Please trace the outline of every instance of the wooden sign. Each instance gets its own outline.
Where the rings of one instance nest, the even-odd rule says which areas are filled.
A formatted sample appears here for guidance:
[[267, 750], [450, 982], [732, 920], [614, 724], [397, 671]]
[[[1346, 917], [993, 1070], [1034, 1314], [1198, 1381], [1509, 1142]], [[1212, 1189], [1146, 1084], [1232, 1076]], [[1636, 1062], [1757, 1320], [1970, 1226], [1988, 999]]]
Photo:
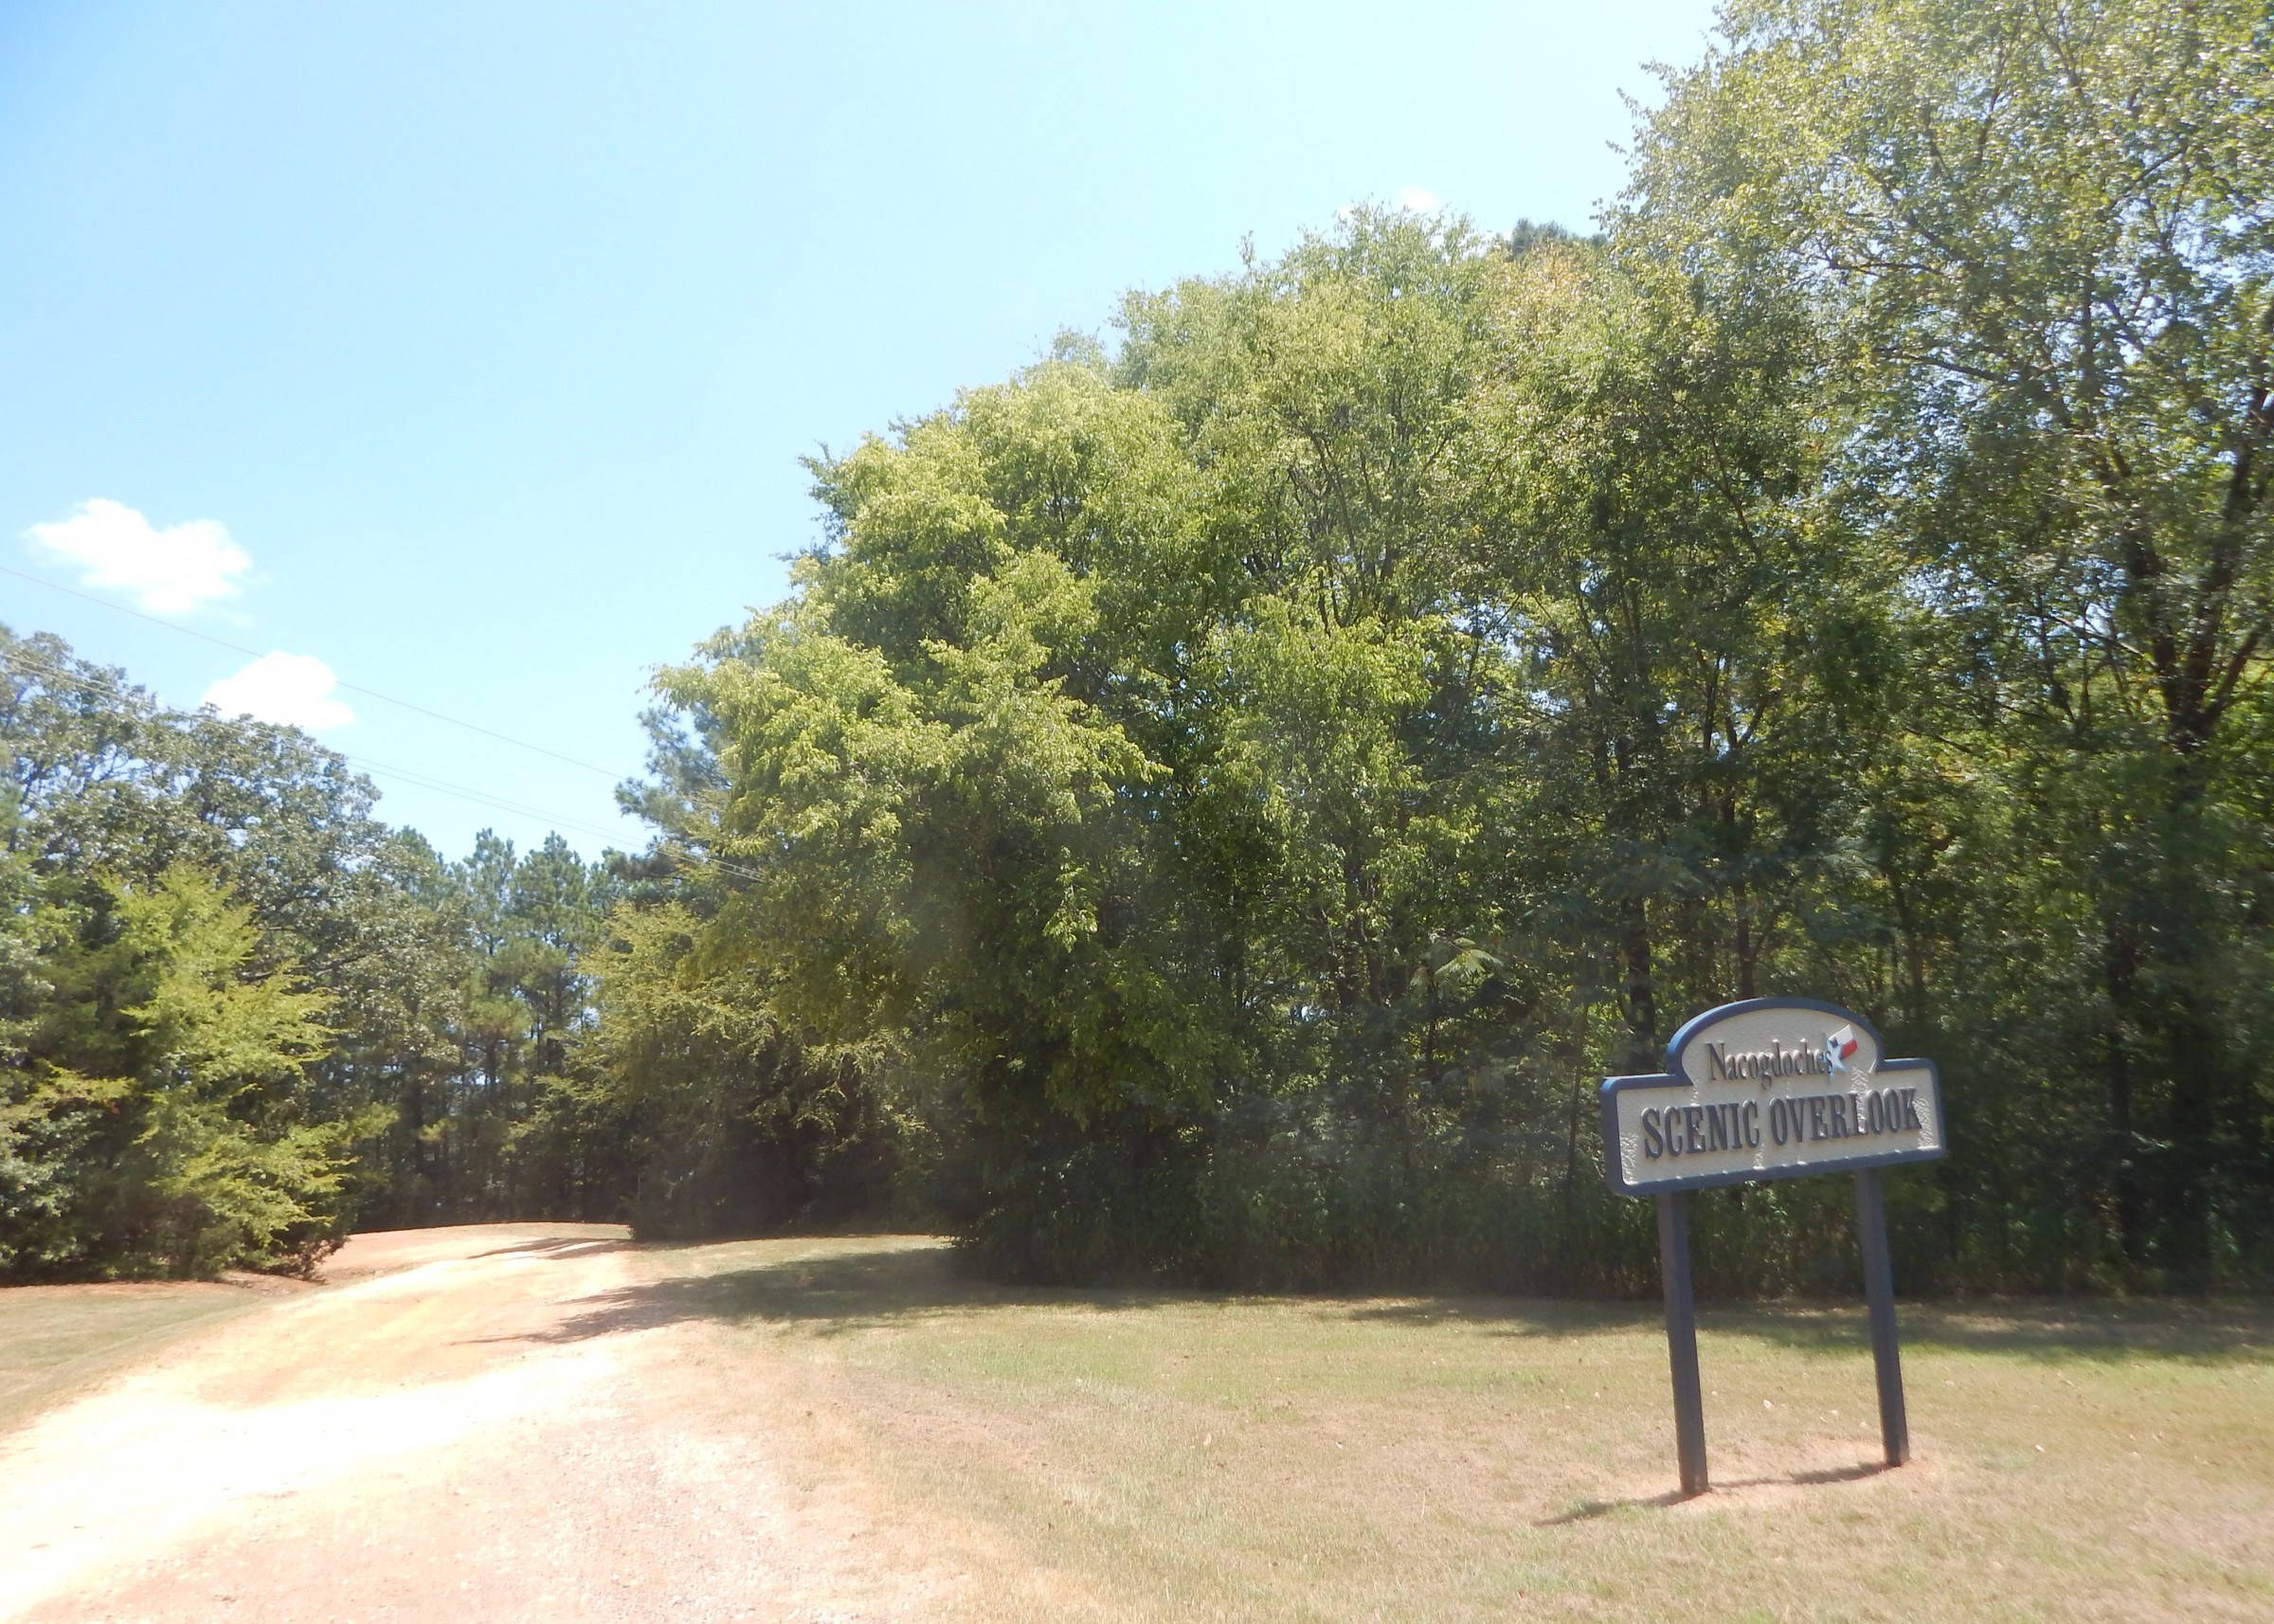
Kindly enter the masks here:
[[1689, 1189], [1844, 1170], [1852, 1173], [1886, 1466], [1908, 1459], [1907, 1421], [1902, 1383], [1891, 1272], [1879, 1167], [1939, 1158], [1946, 1150], [1938, 1071], [1930, 1060], [1885, 1058], [1879, 1035], [1864, 1019], [1833, 1004], [1800, 998], [1769, 998], [1725, 1004], [1691, 1020], [1669, 1042], [1664, 1073], [1605, 1078], [1600, 1094], [1607, 1178], [1615, 1193], [1656, 1199], [1681, 1483], [1685, 1494], [1708, 1488], [1685, 1197]]

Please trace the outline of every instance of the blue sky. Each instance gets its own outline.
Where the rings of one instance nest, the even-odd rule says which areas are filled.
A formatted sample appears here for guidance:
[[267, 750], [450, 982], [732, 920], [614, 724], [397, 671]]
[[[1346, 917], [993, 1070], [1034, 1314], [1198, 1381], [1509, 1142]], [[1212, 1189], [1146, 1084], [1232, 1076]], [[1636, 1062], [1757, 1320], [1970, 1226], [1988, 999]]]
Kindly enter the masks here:
[[[249, 650], [243, 654], [0, 573], [0, 622], [56, 632], [185, 706], [208, 694], [301, 715], [374, 774], [386, 814], [457, 855], [485, 824], [528, 844], [557, 825], [587, 854], [643, 839], [613, 811], [607, 772], [637, 769], [647, 673], [786, 588], [782, 557], [817, 534], [799, 456], [937, 406], [1037, 357], [1061, 327], [1102, 330], [1122, 290], [1234, 269], [1243, 235], [1269, 255], [1355, 199], [1439, 201], [1497, 230], [1525, 216], [1583, 226], [1620, 182], [1625, 93], [1651, 98], [1647, 61], [1693, 62], [1712, 19], [1699, 0], [1599, 0], [1596, 5], [868, 6], [391, 4], [0, 5], [0, 563]], [[323, 684], [325, 673], [605, 769], [599, 773]], [[532, 810], [475, 804], [434, 783]]]

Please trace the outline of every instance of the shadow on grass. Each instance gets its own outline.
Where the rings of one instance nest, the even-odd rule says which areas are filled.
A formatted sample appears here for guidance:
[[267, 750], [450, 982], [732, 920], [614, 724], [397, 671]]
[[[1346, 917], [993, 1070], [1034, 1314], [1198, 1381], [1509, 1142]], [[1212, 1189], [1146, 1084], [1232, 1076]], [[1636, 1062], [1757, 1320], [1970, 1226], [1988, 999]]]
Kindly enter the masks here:
[[924, 1248], [792, 1258], [708, 1275], [682, 1275], [578, 1298], [569, 1316], [555, 1327], [500, 1340], [562, 1344], [693, 1321], [796, 1324], [831, 1335], [942, 1314], [1025, 1307], [1076, 1307], [1108, 1310], [1142, 1308], [1178, 1302], [1231, 1300], [1203, 1294], [1141, 1290], [1052, 1290], [998, 1286], [967, 1276], [938, 1248]]
[[[1471, 1326], [1487, 1334], [1530, 1339], [1656, 1330], [1656, 1305], [1525, 1298], [1443, 1297], [1406, 1300], [1262, 1296], [1166, 1289], [1057, 1289], [1005, 1286], [972, 1277], [942, 1246], [901, 1247], [792, 1256], [713, 1272], [678, 1274], [581, 1298], [566, 1320], [550, 1329], [506, 1340], [565, 1343], [693, 1321], [795, 1325], [829, 1336], [942, 1315], [1033, 1307], [1123, 1311], [1180, 1305], [1283, 1304], [1366, 1324]], [[2146, 1358], [2202, 1362], [2248, 1362], [2274, 1357], [2274, 1302], [2071, 1301], [1903, 1306], [1902, 1326], [1905, 1347], [2000, 1354], [2047, 1361], [2121, 1361]], [[1857, 1306], [1724, 1306], [1700, 1314], [1706, 1336], [1742, 1336], [1810, 1353], [1860, 1354], [1868, 1348], [1863, 1308]], [[643, 1247], [624, 1240], [545, 1240], [496, 1249], [552, 1258], [635, 1249], [664, 1259], [682, 1250], [698, 1256], [710, 1248]]]
[[1628, 1301], [1466, 1296], [1419, 1298], [1408, 1301], [1372, 1301], [1351, 1306], [1346, 1312], [1352, 1320], [1417, 1326], [1473, 1326], [1496, 1334], [1525, 1337], [1578, 1336], [1632, 1330], [1659, 1324], [1660, 1309], [1654, 1305]]
[[[1898, 1309], [1904, 1347], [2010, 1355], [2047, 1361], [2121, 1361], [2147, 1358], [2200, 1362], [2242, 1362], [2274, 1359], [2274, 1300], [2022, 1300], [1978, 1303], [1903, 1303]], [[1352, 1318], [1415, 1325], [1473, 1325], [1493, 1334], [1516, 1337], [1576, 1336], [1656, 1327], [1660, 1312], [1655, 1304], [1518, 1299], [1467, 1298], [1369, 1304], [1350, 1308]], [[1860, 1301], [1852, 1305], [1792, 1304], [1728, 1306], [1700, 1309], [1700, 1329], [1707, 1335], [1745, 1336], [1796, 1351], [1839, 1354], [1868, 1348], [1865, 1310]]]
[[[2274, 1357], [2274, 1304], [2265, 1301], [2084, 1300], [2015, 1300], [1982, 1304], [1905, 1304], [1898, 1311], [1905, 1347], [2010, 1356], [2043, 1362], [2121, 1362], [2146, 1359], [2199, 1363], [2255, 1362]], [[1851, 1308], [1732, 1308], [1703, 1314], [1700, 1323], [1706, 1331], [1748, 1336], [1799, 1351], [1837, 1352], [1868, 1345], [1861, 1305]]]
[[[1868, 1462], [1850, 1467], [1801, 1471], [1783, 1475], [1733, 1480], [1713, 1485], [1706, 1492], [1767, 1487], [1801, 1487], [1825, 1486], [1860, 1481], [1879, 1475], [1892, 1469], [1880, 1462]], [[1627, 1509], [1666, 1508], [1700, 1497], [1676, 1489], [1655, 1496], [1617, 1500], [1588, 1500], [1557, 1516], [1539, 1520], [1532, 1525], [1536, 1527], [1555, 1527], [1588, 1521]]]

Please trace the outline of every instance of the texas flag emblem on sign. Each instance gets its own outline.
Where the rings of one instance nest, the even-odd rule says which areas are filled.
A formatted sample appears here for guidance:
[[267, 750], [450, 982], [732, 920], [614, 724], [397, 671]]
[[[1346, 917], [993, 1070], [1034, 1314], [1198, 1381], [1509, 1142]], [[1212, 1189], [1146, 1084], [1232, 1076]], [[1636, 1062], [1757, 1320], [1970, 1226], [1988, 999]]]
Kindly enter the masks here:
[[1836, 1070], [1845, 1070], [1847, 1061], [1856, 1054], [1860, 1044], [1851, 1025], [1845, 1025], [1828, 1035], [1826, 1041], [1827, 1052]]

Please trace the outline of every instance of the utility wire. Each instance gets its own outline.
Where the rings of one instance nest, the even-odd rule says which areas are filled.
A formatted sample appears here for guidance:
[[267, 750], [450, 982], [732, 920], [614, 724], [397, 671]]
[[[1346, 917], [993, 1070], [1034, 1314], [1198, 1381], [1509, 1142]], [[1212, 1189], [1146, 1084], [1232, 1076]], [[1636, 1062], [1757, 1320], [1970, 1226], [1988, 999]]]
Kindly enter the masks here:
[[[324, 744], [318, 747], [366, 770], [489, 809], [533, 818], [605, 839], [614, 840], [621, 834], [579, 820], [370, 758]], [[135, 697], [111, 681], [68, 669], [19, 648], [0, 648], [0, 659], [54, 681], [66, 682], [122, 705]], [[725, 874], [754, 882], [765, 878], [761, 874], [713, 855], [696, 853], [681, 844], [672, 854], [693, 863], [714, 868]]]
[[[326, 745], [318, 746], [366, 770], [490, 809], [528, 816], [605, 839], [615, 839], [621, 833], [543, 808], [533, 806]], [[32, 669], [50, 679], [73, 684], [121, 704], [133, 697], [116, 684], [45, 661], [20, 649], [0, 651], [0, 657]], [[694, 852], [679, 843], [673, 855], [744, 879], [757, 881], [765, 877], [759, 873], [714, 856]]]
[[[519, 748], [619, 782], [633, 776], [603, 767], [389, 695], [342, 679], [335, 679], [339, 688]], [[259, 650], [156, 617], [1, 564], [0, 572], [208, 643], [258, 659], [263, 657]]]

